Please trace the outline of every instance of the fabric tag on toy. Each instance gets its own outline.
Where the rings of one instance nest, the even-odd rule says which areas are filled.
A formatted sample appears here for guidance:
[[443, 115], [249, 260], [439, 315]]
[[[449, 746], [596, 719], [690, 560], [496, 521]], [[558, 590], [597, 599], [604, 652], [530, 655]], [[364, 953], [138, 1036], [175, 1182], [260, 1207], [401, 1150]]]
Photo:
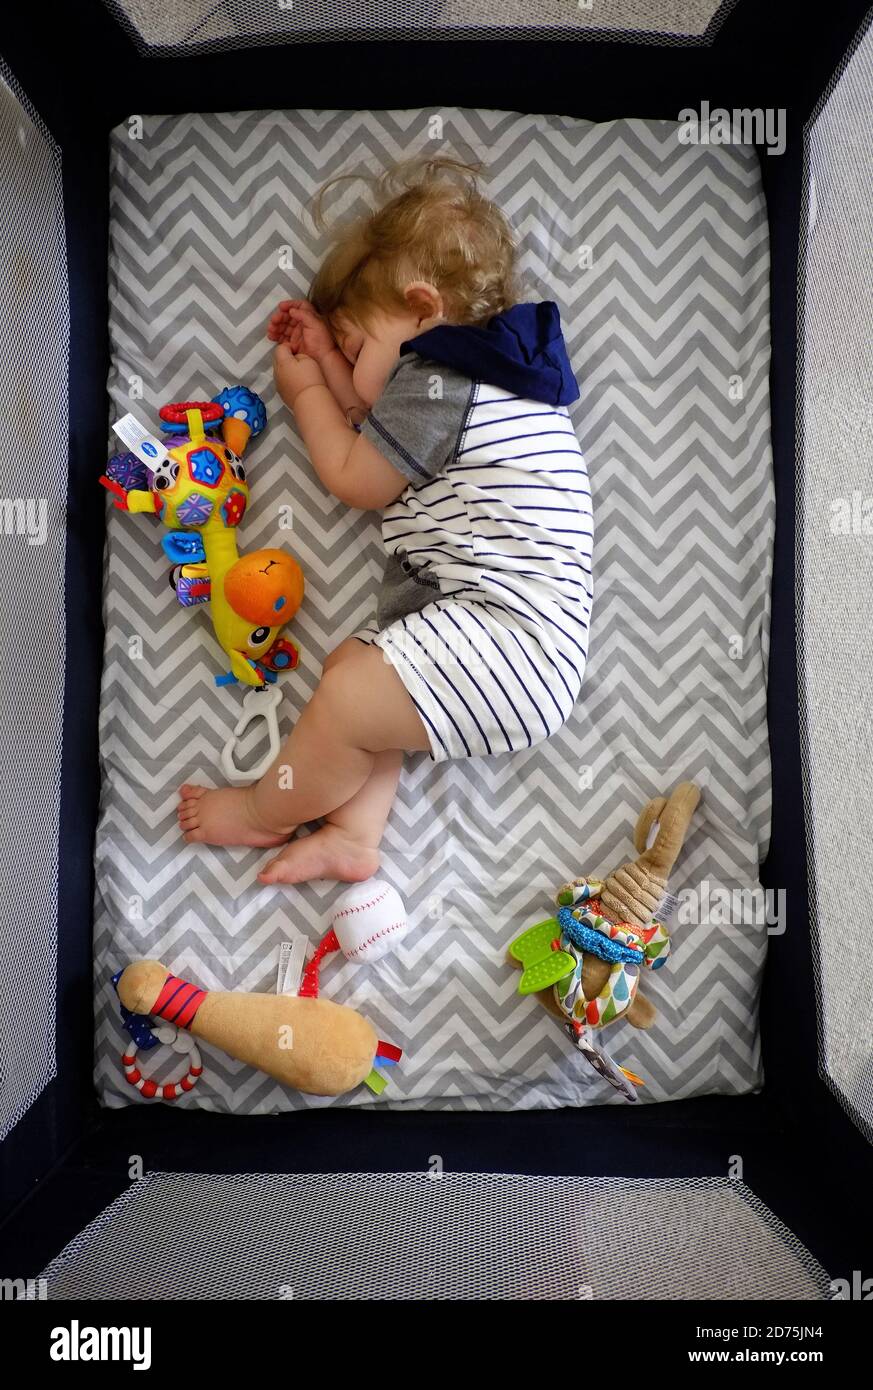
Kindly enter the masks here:
[[142, 426], [133, 414], [128, 413], [112, 424], [112, 428], [125, 445], [148, 467], [153, 470], [168, 457], [168, 449]]
[[281, 942], [280, 947], [276, 993], [295, 996], [298, 994], [305, 962], [307, 939], [300, 933], [295, 932], [292, 938]]
[[388, 1083], [386, 1078], [374, 1067], [364, 1079], [364, 1084], [376, 1095], [381, 1095]]

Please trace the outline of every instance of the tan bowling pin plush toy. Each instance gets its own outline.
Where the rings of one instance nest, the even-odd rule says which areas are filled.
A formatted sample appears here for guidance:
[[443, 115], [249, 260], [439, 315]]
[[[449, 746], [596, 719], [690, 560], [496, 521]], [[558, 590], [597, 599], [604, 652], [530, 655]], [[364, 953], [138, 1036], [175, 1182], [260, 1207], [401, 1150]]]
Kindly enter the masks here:
[[544, 1006], [559, 1019], [573, 1043], [600, 1074], [629, 1100], [635, 1101], [641, 1079], [616, 1064], [593, 1039], [598, 1031], [624, 1018], [636, 1028], [651, 1028], [657, 1014], [653, 1005], [639, 990], [642, 969], [658, 969], [667, 962], [671, 942], [665, 924], [676, 905], [666, 886], [701, 795], [694, 783], [681, 783], [668, 798], [651, 799], [638, 818], [633, 839], [638, 856], [602, 880], [582, 876], [563, 886], [556, 895], [557, 913], [524, 932], [509, 946], [509, 962], [522, 970], [519, 993], [536, 994]]
[[[333, 910], [330, 928], [305, 969], [298, 995], [232, 992], [208, 992], [172, 974], [162, 963], [146, 959], [133, 963], [113, 978], [122, 1007], [122, 1020], [134, 1042], [121, 1059], [127, 1079], [145, 1097], [173, 1100], [192, 1089], [203, 1070], [196, 1039], [208, 1042], [292, 1088], [311, 1095], [337, 1096], [365, 1083], [378, 1095], [387, 1085], [384, 1069], [400, 1060], [402, 1050], [379, 1039], [372, 1025], [353, 1009], [319, 997], [319, 969], [326, 955], [340, 951], [350, 960], [373, 962], [399, 941], [408, 927], [404, 907], [396, 891], [386, 883], [372, 881], [354, 887], [342, 895]], [[142, 1075], [136, 1053], [164, 1042], [188, 1056], [188, 1069], [181, 1079], [161, 1084]]]

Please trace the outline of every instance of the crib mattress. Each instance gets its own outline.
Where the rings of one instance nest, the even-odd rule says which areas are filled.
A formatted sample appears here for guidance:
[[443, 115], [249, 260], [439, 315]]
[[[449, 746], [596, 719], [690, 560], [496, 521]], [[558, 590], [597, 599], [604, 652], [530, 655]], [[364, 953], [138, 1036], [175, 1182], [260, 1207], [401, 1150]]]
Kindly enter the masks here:
[[[177, 1104], [250, 1114], [329, 1105], [502, 1109], [626, 1103], [588, 1067], [503, 961], [508, 940], [549, 913], [554, 888], [577, 873], [604, 873], [631, 855], [630, 831], [644, 800], [692, 777], [704, 796], [674, 877], [683, 894], [669, 967], [644, 982], [660, 1016], [648, 1034], [620, 1023], [603, 1037], [615, 1059], [645, 1079], [642, 1101], [749, 1092], [762, 1084], [756, 1005], [768, 933], [760, 908], [758, 869], [769, 837], [770, 787], [765, 688], [774, 505], [770, 447], [768, 233], [758, 160], [752, 147], [680, 145], [675, 124], [635, 119], [603, 123], [484, 110], [255, 113], [154, 116], [116, 128], [111, 137], [110, 333], [112, 418], [132, 410], [152, 429], [165, 400], [207, 397], [240, 380], [264, 395], [270, 425], [247, 459], [253, 498], [242, 529], [242, 548], [288, 544], [306, 570], [307, 598], [291, 630], [303, 651], [298, 671], [282, 679], [285, 732], [315, 687], [326, 653], [372, 617], [383, 563], [378, 515], [350, 512], [321, 488], [273, 386], [264, 322], [279, 298], [305, 294], [323, 247], [307, 213], [312, 194], [331, 175], [425, 152], [482, 159], [486, 186], [518, 230], [526, 295], [557, 300], [582, 394], [572, 412], [590, 468], [595, 514], [595, 606], [589, 665], [575, 715], [557, 736], [525, 753], [435, 765], [425, 754], [408, 758], [387, 830], [381, 874], [401, 892], [412, 926], [397, 949], [372, 966], [335, 959], [322, 972], [324, 995], [360, 1009], [404, 1055], [381, 1099], [364, 1087], [336, 1101], [302, 1097], [207, 1046], [203, 1080]], [[264, 853], [184, 845], [176, 832], [176, 787], [189, 776], [218, 785], [220, 748], [240, 713], [241, 689], [214, 687], [223, 663], [205, 614], [176, 604], [155, 520], [110, 512], [106, 556], [106, 641], [101, 716], [102, 798], [96, 849], [96, 1086], [104, 1104], [148, 1103], [125, 1082], [118, 1060], [126, 1041], [110, 976], [130, 960], [148, 955], [208, 989], [272, 990], [289, 926], [318, 942], [340, 889], [332, 882], [266, 889], [255, 878]], [[364, 205], [362, 185], [343, 184], [335, 196], [338, 213]]]

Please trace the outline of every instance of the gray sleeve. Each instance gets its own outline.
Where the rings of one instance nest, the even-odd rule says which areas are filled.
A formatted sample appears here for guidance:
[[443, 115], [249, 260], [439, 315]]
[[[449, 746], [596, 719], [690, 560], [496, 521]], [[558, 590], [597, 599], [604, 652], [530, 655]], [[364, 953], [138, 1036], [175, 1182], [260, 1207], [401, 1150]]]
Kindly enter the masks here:
[[361, 431], [386, 459], [417, 488], [439, 474], [454, 454], [465, 422], [473, 384], [469, 378], [452, 369], [407, 353], [393, 371], [381, 396], [362, 425]]

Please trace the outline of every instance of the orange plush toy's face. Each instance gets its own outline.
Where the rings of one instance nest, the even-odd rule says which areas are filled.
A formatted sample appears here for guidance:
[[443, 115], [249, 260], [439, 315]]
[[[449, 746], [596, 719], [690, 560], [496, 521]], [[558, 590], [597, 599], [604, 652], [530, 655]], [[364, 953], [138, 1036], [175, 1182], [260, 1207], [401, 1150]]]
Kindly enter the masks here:
[[276, 549], [263, 549], [241, 557], [230, 569], [225, 577], [224, 590], [226, 600], [235, 613], [253, 625], [278, 628], [291, 620], [298, 610], [303, 599], [304, 583], [302, 570], [295, 560], [286, 552]]

